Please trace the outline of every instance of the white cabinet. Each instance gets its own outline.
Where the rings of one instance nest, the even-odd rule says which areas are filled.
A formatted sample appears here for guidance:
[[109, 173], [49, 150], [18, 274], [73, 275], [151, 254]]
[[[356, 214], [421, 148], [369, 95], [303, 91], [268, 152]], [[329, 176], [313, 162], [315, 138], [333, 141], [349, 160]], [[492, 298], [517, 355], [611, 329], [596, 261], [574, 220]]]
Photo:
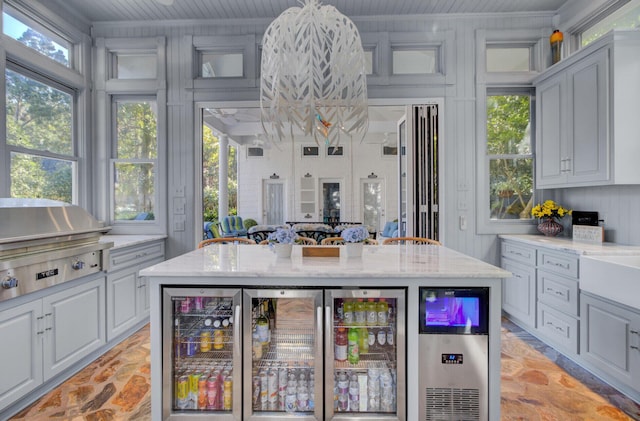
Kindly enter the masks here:
[[98, 349], [105, 344], [105, 313], [104, 309], [105, 295], [105, 281], [102, 277], [32, 301], [0, 312], [0, 335], [3, 344], [0, 349], [0, 409], [4, 408], [37, 387]]
[[640, 395], [640, 312], [620, 304], [586, 293], [581, 293], [581, 313], [584, 320], [581, 332], [581, 357], [589, 368], [605, 379], [617, 386], [630, 387], [632, 391], [624, 390], [637, 400]]
[[149, 316], [149, 294], [146, 278], [139, 276], [139, 271], [144, 268], [160, 262], [164, 260], [164, 240], [158, 240], [153, 242], [116, 249], [110, 252], [111, 266], [107, 276], [107, 339], [110, 341], [133, 328], [147, 321]]
[[636, 31], [614, 31], [554, 66], [535, 80], [536, 94], [536, 187], [543, 188], [620, 184], [640, 184], [640, 176], [633, 161], [628, 155], [635, 156], [640, 152], [636, 136], [640, 129], [640, 120], [629, 111], [640, 107], [640, 86], [636, 71], [640, 65], [640, 34]]
[[513, 276], [503, 279], [502, 284], [502, 307], [503, 311], [520, 324], [535, 329], [536, 321], [536, 275], [535, 268], [536, 250], [532, 247], [512, 243], [508, 241], [503, 241], [501, 245], [501, 267], [511, 272]]

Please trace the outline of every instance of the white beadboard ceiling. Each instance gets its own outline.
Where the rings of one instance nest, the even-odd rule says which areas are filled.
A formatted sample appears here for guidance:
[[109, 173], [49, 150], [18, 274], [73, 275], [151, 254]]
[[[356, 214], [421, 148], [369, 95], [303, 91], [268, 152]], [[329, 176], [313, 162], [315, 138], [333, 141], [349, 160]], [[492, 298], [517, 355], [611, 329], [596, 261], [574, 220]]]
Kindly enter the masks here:
[[[180, 20], [274, 18], [287, 8], [300, 5], [299, 0], [50, 0], [44, 3], [53, 4], [75, 16], [82, 18], [89, 22]], [[346, 16], [353, 17], [428, 14], [464, 14], [530, 12], [556, 12], [567, 0], [323, 0], [322, 4], [333, 5]]]

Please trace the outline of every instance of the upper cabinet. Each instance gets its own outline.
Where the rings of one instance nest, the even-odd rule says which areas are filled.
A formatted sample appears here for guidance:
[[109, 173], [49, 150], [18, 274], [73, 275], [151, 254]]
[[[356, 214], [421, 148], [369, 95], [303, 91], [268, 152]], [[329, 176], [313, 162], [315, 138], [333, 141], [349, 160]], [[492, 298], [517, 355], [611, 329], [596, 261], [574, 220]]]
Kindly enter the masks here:
[[640, 31], [614, 31], [591, 45], [553, 66], [535, 80], [536, 92], [536, 184], [538, 188], [554, 188], [619, 184], [640, 184], [640, 174], [637, 170], [636, 158], [640, 152], [640, 144], [637, 140], [640, 129], [640, 119], [635, 116], [640, 105]]

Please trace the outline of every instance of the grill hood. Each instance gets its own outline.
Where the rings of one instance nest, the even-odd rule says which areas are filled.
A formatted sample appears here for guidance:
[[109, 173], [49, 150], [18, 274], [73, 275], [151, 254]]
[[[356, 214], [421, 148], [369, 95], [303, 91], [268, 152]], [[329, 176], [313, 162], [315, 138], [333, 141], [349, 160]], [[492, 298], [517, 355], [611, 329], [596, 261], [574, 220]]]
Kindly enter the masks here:
[[39, 240], [68, 237], [72, 236], [76, 238], [85, 234], [89, 236], [95, 236], [109, 231], [111, 227], [105, 227], [103, 222], [97, 220], [89, 213], [81, 207], [63, 202], [45, 199], [24, 199], [0, 198], [0, 249], [3, 245], [33, 240]]

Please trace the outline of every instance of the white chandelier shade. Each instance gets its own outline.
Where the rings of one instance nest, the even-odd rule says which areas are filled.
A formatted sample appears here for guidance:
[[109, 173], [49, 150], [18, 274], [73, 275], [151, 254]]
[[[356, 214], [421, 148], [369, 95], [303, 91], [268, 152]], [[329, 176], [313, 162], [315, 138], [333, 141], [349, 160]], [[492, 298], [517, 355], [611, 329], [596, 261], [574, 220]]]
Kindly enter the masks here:
[[317, 0], [307, 0], [302, 7], [293, 7], [286, 10], [270, 24], [264, 35], [261, 65], [261, 86], [260, 93], [261, 121], [266, 136], [272, 141], [280, 141], [286, 138], [294, 139], [294, 132], [300, 131], [307, 136], [312, 136], [317, 144], [337, 145], [343, 133], [362, 141], [368, 128], [367, 88], [364, 53], [359, 33], [353, 22], [332, 6], [320, 5]]

